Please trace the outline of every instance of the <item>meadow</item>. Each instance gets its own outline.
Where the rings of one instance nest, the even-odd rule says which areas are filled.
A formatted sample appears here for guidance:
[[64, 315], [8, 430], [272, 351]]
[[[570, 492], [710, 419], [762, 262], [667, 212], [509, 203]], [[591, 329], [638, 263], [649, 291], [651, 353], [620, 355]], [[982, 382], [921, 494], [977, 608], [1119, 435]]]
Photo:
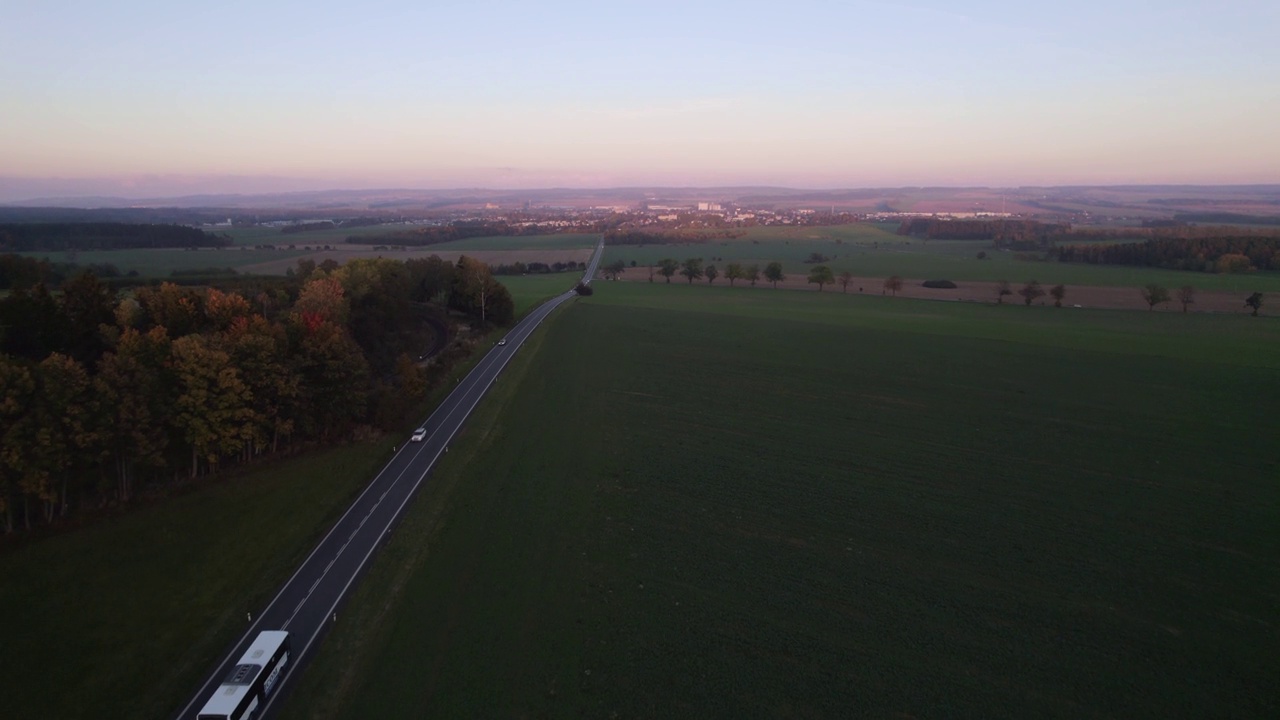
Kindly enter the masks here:
[[572, 272], [539, 274], [516, 276], [499, 276], [495, 278], [511, 292], [517, 318], [546, 300], [572, 288], [580, 281], [583, 272]]
[[1280, 588], [1280, 493], [1273, 464], [1280, 398], [1280, 324], [1268, 319], [956, 304], [811, 293], [750, 293], [702, 287], [599, 282], [595, 296], [578, 299], [525, 347], [428, 483], [284, 708], [285, 718], [342, 717], [1273, 717], [1280, 707], [1280, 631], [1272, 617]]

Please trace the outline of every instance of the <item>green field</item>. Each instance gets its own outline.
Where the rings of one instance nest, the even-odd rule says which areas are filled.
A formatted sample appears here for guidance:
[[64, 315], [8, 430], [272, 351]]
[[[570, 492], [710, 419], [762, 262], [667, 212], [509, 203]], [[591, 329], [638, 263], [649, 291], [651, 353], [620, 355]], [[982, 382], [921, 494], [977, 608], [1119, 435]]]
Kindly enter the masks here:
[[327, 528], [389, 455], [389, 441], [340, 447], [300, 459], [263, 466], [257, 470], [72, 531], [5, 551], [0, 557], [0, 632], [3, 643], [0, 664], [6, 714], [12, 717], [71, 718], [164, 718], [175, 713], [234, 638], [244, 631], [247, 611], [263, 608]]
[[514, 303], [516, 315], [520, 316], [548, 299], [574, 287], [580, 281], [583, 272], [552, 273], [517, 276], [499, 276], [495, 278], [511, 292]]
[[593, 297], [577, 299], [526, 347], [437, 471], [292, 696], [284, 717], [1274, 717], [1280, 706], [1280, 627], [1274, 622], [1280, 583], [1280, 492], [1274, 472], [1280, 385], [1280, 324], [1268, 319], [1014, 308], [802, 293], [738, 293], [716, 288], [602, 282]]
[[[763, 266], [772, 260], [782, 262], [787, 275], [805, 277], [813, 266], [802, 262], [816, 252], [832, 259], [827, 263], [837, 275], [846, 270], [861, 277], [887, 277], [894, 275], [916, 279], [947, 279], [955, 281], [1009, 281], [1019, 283], [1035, 278], [1047, 286], [1057, 284], [1136, 288], [1152, 282], [1173, 288], [1189, 284], [1203, 290], [1227, 290], [1246, 293], [1280, 291], [1280, 272], [1225, 275], [1146, 268], [1016, 260], [1016, 253], [993, 250], [990, 241], [948, 241], [901, 237], [882, 225], [858, 224], [832, 227], [767, 227], [750, 229], [742, 238], [697, 244], [636, 246], [606, 246], [605, 264], [621, 259], [629, 265], [634, 260], [638, 268], [626, 271], [638, 277], [647, 276], [646, 266], [669, 256], [682, 261], [689, 257], [699, 257], [723, 270], [728, 261]], [[977, 260], [979, 250], [988, 254], [985, 260]]]

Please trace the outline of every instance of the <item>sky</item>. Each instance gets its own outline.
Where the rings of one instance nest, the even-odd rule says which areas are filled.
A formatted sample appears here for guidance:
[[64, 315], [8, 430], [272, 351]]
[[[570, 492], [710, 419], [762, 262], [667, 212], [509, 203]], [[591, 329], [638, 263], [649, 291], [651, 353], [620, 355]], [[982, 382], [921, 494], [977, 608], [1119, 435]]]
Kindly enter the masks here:
[[345, 188], [498, 188], [755, 185], [824, 188], [924, 185], [1201, 184], [1280, 183], [1280, 2], [1244, 0], [883, 2], [791, 0], [787, 2], [412, 0], [217, 0], [0, 0], [0, 201], [57, 193], [166, 195]]

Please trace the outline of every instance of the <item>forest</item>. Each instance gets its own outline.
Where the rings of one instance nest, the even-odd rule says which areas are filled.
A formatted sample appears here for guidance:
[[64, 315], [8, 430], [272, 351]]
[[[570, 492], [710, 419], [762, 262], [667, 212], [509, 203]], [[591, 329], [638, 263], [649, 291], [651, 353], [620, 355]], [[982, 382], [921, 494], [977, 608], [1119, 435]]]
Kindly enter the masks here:
[[484, 264], [463, 256], [456, 265], [434, 257], [414, 260], [362, 259], [328, 267], [300, 260], [297, 271], [251, 295], [215, 287], [189, 288], [169, 283], [118, 293], [89, 272], [66, 281], [56, 294], [41, 282], [0, 299], [0, 526], [5, 534], [57, 522], [84, 510], [125, 505], [141, 495], [163, 493], [178, 483], [275, 455], [376, 431], [399, 431], [452, 362], [468, 354], [470, 341], [458, 338], [458, 323], [481, 324], [510, 324], [515, 312], [510, 295]]
[[205, 232], [200, 229], [179, 225], [102, 222], [53, 222], [49, 223], [12, 223], [0, 224], [0, 252], [90, 250], [153, 248], [227, 247], [233, 243], [230, 238]]
[[1280, 238], [1255, 235], [1246, 236], [1170, 238], [1154, 239], [1143, 242], [1115, 244], [1063, 245], [1054, 251], [1059, 261], [1098, 264], [1133, 265], [1205, 272], [1247, 272], [1257, 270], [1280, 270]]

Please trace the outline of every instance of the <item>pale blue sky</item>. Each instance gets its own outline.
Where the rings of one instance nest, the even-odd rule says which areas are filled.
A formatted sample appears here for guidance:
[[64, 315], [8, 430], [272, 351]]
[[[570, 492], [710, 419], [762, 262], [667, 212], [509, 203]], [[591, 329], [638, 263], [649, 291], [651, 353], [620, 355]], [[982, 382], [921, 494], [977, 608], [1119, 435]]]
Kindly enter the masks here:
[[494, 187], [767, 184], [814, 187], [941, 184], [992, 185], [1157, 182], [1280, 182], [1280, 3], [1244, 1], [984, 2], [575, 2], [231, 1], [202, 4], [151, 1], [0, 0], [0, 176], [9, 178], [183, 176], [269, 176], [307, 187]]

